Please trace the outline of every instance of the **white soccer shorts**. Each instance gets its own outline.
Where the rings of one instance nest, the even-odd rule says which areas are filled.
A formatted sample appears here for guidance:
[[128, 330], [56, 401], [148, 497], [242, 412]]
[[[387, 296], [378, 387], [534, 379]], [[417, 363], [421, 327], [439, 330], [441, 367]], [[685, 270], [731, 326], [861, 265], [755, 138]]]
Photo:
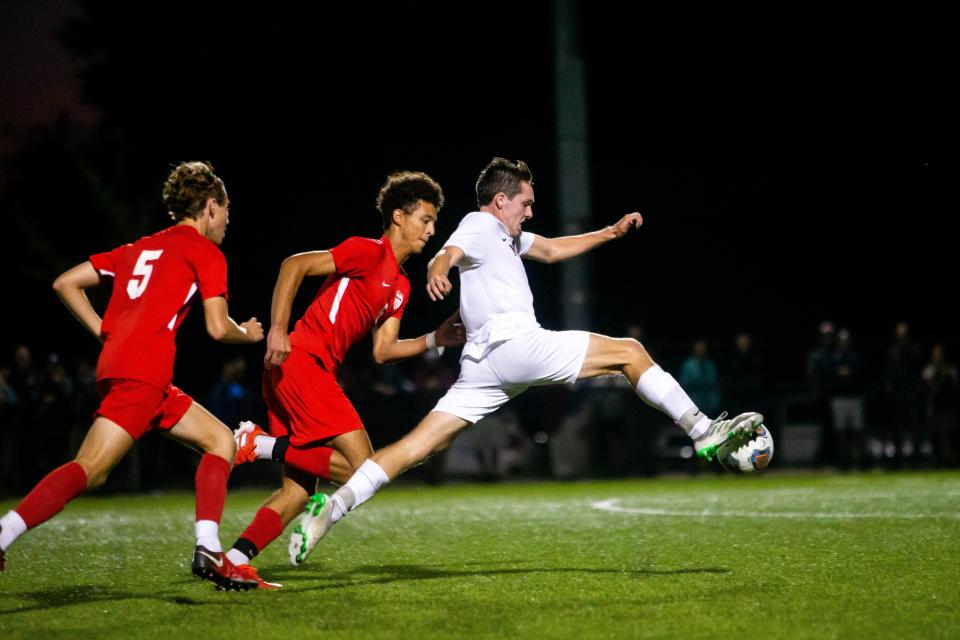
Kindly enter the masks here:
[[570, 331], [556, 332], [539, 328], [529, 333], [503, 342], [488, 351], [484, 358], [477, 360], [465, 356], [461, 358], [461, 367], [458, 380], [439, 401], [433, 410], [449, 413], [473, 423], [494, 412], [514, 397], [533, 386], [576, 382], [588, 349], [590, 333], [582, 331]]

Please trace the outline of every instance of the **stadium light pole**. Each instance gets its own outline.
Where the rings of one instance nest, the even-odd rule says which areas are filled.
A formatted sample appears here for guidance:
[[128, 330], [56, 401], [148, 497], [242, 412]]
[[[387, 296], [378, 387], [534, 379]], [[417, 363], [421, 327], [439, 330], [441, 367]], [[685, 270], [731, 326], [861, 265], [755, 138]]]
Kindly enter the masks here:
[[[580, 6], [578, 0], [556, 0], [554, 7], [554, 35], [558, 176], [558, 194], [561, 235], [582, 234], [589, 227], [591, 206], [585, 80], [585, 67], [582, 55], [578, 23]], [[565, 329], [590, 329], [592, 303], [589, 293], [589, 262], [586, 256], [563, 262], [561, 269], [560, 304]]]

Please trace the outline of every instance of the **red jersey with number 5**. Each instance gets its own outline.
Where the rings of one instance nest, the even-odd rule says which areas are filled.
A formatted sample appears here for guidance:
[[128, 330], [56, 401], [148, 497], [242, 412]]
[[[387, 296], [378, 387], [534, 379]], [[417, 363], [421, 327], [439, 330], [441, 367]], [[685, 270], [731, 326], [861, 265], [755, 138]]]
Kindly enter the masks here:
[[203, 299], [220, 296], [227, 297], [227, 268], [225, 259], [217, 245], [189, 225], [177, 225], [110, 251], [90, 256], [90, 262], [102, 277], [113, 277], [114, 285], [108, 307], [103, 317], [102, 332], [105, 339], [97, 367], [97, 380], [121, 378], [144, 381], [165, 390], [172, 379], [175, 350], [175, 334], [198, 291]]
[[326, 369], [335, 374], [348, 349], [375, 327], [392, 317], [401, 318], [409, 295], [410, 287], [408, 279], [398, 264], [390, 242], [385, 235], [378, 240], [359, 237], [351, 237], [330, 250], [337, 270], [326, 279], [302, 318], [296, 323], [294, 332], [290, 336], [291, 345], [305, 350], [320, 359]]

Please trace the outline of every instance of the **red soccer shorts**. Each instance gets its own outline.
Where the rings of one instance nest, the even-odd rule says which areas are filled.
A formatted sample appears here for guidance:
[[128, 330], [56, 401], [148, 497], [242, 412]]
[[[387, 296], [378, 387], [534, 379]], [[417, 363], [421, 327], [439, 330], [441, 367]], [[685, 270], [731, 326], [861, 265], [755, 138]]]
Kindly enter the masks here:
[[100, 415], [118, 424], [136, 440], [152, 429], [168, 430], [178, 423], [193, 403], [192, 398], [170, 383], [165, 391], [142, 381], [126, 379], [104, 379], [97, 382], [98, 390], [102, 398], [100, 405], [95, 414]]
[[289, 435], [291, 445], [301, 447], [318, 442], [326, 441], [342, 434], [364, 428], [361, 419], [332, 374], [324, 368], [316, 358], [304, 350], [294, 347], [281, 366], [265, 370], [263, 377], [263, 397], [268, 409], [270, 434], [276, 437]]

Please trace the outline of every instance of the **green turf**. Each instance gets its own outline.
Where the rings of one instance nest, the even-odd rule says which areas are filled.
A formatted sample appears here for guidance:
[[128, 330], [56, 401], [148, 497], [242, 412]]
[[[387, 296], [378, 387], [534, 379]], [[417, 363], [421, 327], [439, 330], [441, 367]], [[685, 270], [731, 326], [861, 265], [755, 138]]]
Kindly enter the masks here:
[[[192, 496], [82, 498], [49, 523], [25, 536], [8, 553], [8, 571], [0, 575], [0, 638], [331, 638], [510, 637], [629, 638], [634, 637], [733, 638], [945, 638], [960, 635], [960, 560], [960, 473], [821, 475], [695, 478], [561, 484], [482, 485], [390, 488], [335, 527], [307, 563], [297, 569], [286, 564], [286, 535], [256, 560], [265, 578], [282, 581], [286, 588], [273, 592], [221, 593], [189, 574], [192, 545]], [[222, 538], [228, 543], [252, 515], [266, 492], [234, 492], [229, 497]]]

